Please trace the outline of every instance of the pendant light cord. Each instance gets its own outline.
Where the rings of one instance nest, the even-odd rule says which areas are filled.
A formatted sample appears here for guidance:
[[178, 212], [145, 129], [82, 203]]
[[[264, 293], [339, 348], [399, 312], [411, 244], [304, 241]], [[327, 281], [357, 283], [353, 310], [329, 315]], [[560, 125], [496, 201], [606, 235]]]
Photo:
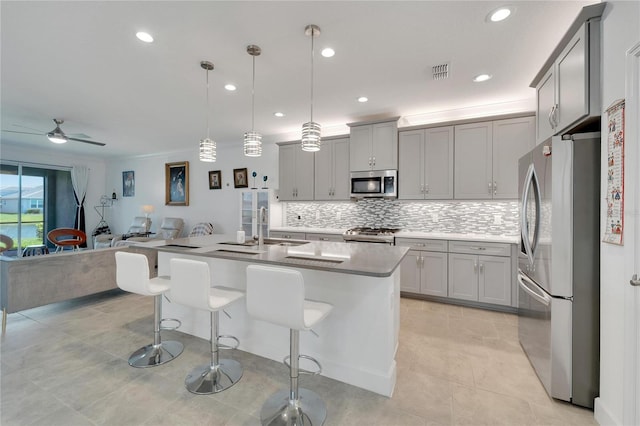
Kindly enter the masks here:
[[210, 139], [209, 116], [209, 71], [207, 68], [206, 73], [206, 86], [207, 90], [206, 97], [206, 108], [207, 106], [206, 113], [207, 133], [207, 139]]
[[315, 31], [312, 27], [311, 32], [311, 91], [310, 89], [311, 95], [310, 117], [310, 121], [313, 122], [313, 97], [314, 93], [313, 89], [314, 77], [314, 41]]
[[253, 66], [252, 73], [253, 71], [252, 82], [252, 124], [251, 129], [253, 133], [254, 131], [254, 126], [255, 106], [255, 55], [252, 55]]

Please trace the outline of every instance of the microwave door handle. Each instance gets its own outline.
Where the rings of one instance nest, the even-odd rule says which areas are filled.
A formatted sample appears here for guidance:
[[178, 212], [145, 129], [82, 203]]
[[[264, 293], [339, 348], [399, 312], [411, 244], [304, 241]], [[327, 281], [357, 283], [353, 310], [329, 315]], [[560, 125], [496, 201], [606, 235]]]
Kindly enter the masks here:
[[533, 165], [532, 163], [529, 167], [525, 180], [524, 185], [524, 189], [522, 198], [521, 203], [522, 208], [521, 221], [521, 234], [522, 242], [524, 246], [525, 253], [531, 264], [533, 264], [533, 253], [531, 247], [531, 242], [529, 239], [528, 231], [527, 212], [528, 205], [529, 199], [528, 199], [530, 187], [530, 183], [534, 172]]
[[520, 287], [528, 294], [535, 299], [546, 306], [549, 306], [552, 300], [553, 299], [542, 291], [540, 292], [536, 291], [527, 284], [527, 283], [535, 284], [529, 279], [520, 270], [517, 275], [517, 279]]

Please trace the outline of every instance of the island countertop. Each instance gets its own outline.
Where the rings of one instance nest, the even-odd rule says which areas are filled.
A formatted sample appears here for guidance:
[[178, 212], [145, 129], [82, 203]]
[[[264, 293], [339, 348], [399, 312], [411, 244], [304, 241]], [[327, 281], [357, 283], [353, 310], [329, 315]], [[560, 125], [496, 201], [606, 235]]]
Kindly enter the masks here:
[[207, 236], [180, 238], [172, 240], [163, 240], [140, 244], [140, 245], [154, 248], [160, 251], [206, 257], [245, 261], [332, 272], [379, 277], [388, 277], [394, 272], [408, 251], [407, 247], [392, 246], [381, 244], [354, 243], [265, 239], [273, 244], [265, 244], [263, 247], [240, 245], [235, 242], [235, 235], [214, 234]]

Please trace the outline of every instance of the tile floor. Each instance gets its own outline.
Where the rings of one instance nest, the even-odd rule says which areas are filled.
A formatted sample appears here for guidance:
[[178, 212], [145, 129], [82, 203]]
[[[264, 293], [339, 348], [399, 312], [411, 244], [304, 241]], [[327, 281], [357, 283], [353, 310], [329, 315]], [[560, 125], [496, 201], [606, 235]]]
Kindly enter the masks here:
[[[130, 351], [150, 342], [152, 334], [152, 299], [115, 290], [102, 295], [37, 308], [9, 315], [6, 335], [0, 343], [1, 402], [0, 424], [4, 426], [27, 425], [258, 425], [260, 404], [275, 390], [288, 387], [287, 368], [279, 363], [239, 351], [229, 354], [243, 364], [244, 376], [237, 385], [222, 393], [208, 396], [194, 395], [183, 389], [184, 376], [193, 366], [208, 362], [208, 342], [176, 332], [164, 332], [163, 337], [181, 340], [185, 345], [185, 352], [173, 362], [151, 369], [130, 368], [126, 362]], [[549, 399], [530, 366], [517, 341], [517, 317], [513, 315], [410, 299], [402, 299], [400, 341], [397, 357], [398, 379], [393, 398], [388, 398], [323, 377], [302, 377], [302, 385], [320, 393], [328, 408], [327, 425], [596, 425], [591, 411]]]

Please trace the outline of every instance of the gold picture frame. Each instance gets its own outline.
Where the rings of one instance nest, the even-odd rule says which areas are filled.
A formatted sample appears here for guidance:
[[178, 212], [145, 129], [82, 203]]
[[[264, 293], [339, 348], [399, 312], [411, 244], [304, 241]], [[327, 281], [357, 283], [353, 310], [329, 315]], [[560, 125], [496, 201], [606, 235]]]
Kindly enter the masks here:
[[221, 172], [222, 171], [219, 170], [215, 171], [210, 171], [208, 172], [209, 178], [209, 188], [210, 190], [217, 189], [221, 189], [222, 187], [221, 176]]
[[248, 188], [248, 181], [247, 168], [239, 168], [233, 170], [234, 182], [234, 187], [237, 188]]
[[182, 161], [184, 162], [165, 163], [165, 205], [180, 206], [189, 206], [189, 161]]

